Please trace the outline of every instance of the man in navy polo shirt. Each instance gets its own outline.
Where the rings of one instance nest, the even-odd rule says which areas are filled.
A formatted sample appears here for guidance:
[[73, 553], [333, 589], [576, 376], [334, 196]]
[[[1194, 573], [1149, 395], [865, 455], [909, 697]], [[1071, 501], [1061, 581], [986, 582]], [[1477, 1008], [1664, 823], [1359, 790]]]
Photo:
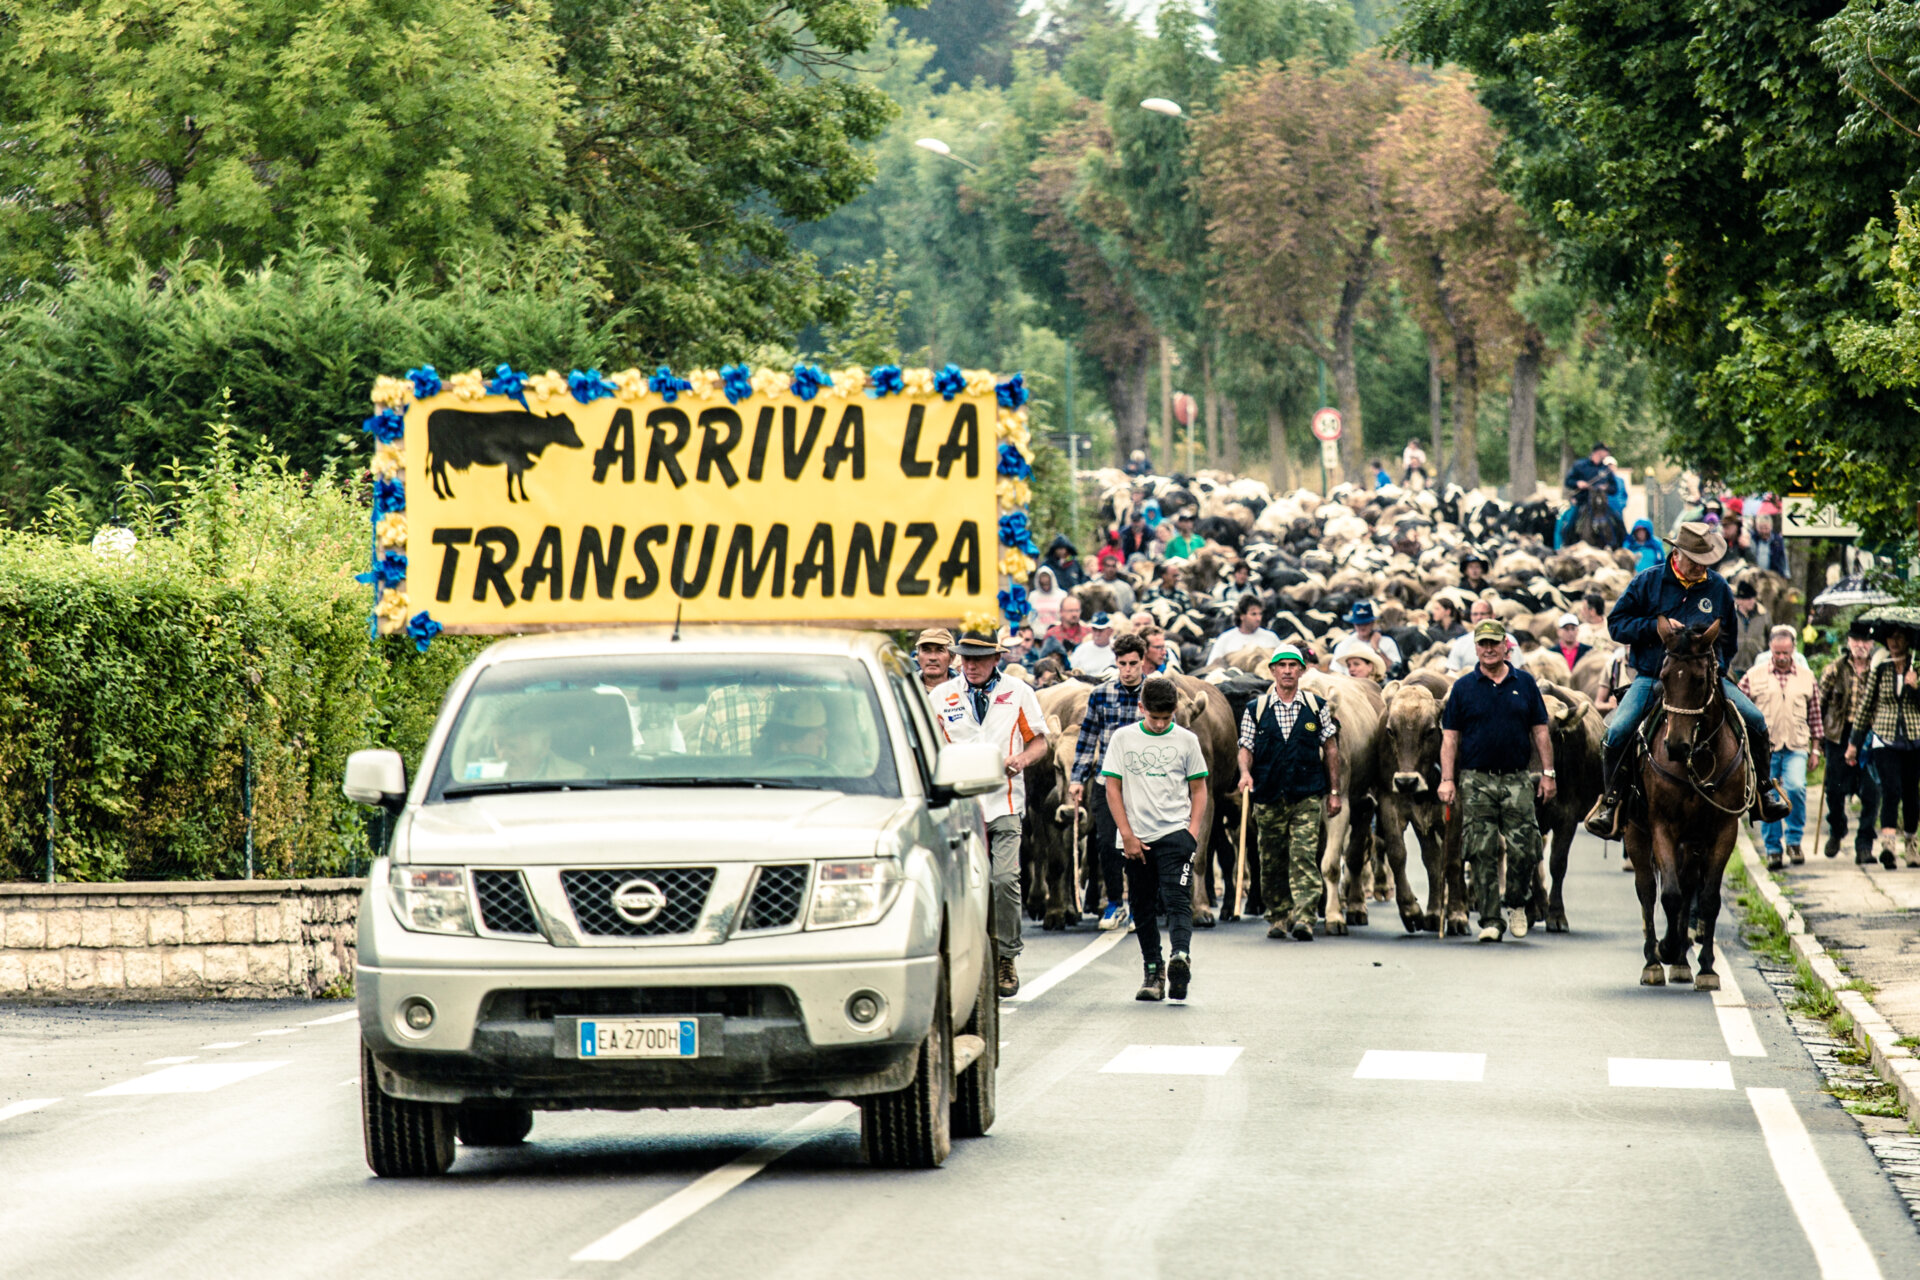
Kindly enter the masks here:
[[1543, 765], [1536, 792], [1543, 803], [1554, 798], [1556, 781], [1546, 708], [1534, 677], [1507, 662], [1506, 628], [1494, 619], [1477, 624], [1473, 631], [1478, 665], [1454, 683], [1442, 715], [1441, 778], [1436, 797], [1444, 805], [1462, 802], [1462, 854], [1472, 865], [1470, 896], [1480, 918], [1479, 942], [1499, 942], [1502, 936], [1500, 878], [1502, 847], [1504, 843], [1506, 925], [1518, 939], [1528, 931], [1527, 907], [1536, 880], [1542, 842], [1534, 804], [1536, 789], [1528, 771], [1530, 745]]

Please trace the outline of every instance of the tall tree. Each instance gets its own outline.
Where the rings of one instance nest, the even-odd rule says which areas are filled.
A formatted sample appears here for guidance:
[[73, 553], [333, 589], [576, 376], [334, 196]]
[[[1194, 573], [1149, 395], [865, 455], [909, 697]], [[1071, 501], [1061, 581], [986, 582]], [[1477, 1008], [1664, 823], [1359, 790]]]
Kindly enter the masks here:
[[192, 242], [236, 266], [253, 266], [309, 236], [329, 244], [352, 243], [389, 280], [408, 269], [431, 276], [470, 252], [495, 255], [570, 231], [552, 212], [563, 169], [557, 133], [571, 103], [553, 68], [560, 47], [549, 30], [546, 0], [494, 4], [476, 0], [279, 0], [239, 5], [212, 0], [4, 0], [0, 20], [0, 186], [0, 286], [12, 297], [22, 282], [64, 279], [81, 258], [112, 271], [174, 259]]
[[1477, 429], [1482, 358], [1507, 345], [1517, 347], [1514, 389], [1517, 420], [1530, 433], [1543, 340], [1523, 332], [1527, 327], [1511, 301], [1529, 264], [1545, 247], [1528, 231], [1521, 210], [1496, 183], [1499, 136], [1464, 76], [1444, 75], [1408, 90], [1404, 103], [1382, 129], [1378, 155], [1392, 266], [1423, 324], [1450, 348], [1453, 377], [1453, 478], [1470, 489], [1480, 481]]
[[1375, 150], [1379, 130], [1396, 106], [1411, 77], [1405, 66], [1367, 52], [1338, 68], [1316, 56], [1229, 75], [1223, 84], [1220, 109], [1196, 127], [1201, 190], [1219, 270], [1213, 304], [1227, 326], [1240, 332], [1281, 334], [1327, 363], [1346, 427], [1342, 448], [1344, 468], [1355, 475], [1366, 460], [1365, 430], [1355, 360], [1355, 320], [1375, 268], [1382, 213]]

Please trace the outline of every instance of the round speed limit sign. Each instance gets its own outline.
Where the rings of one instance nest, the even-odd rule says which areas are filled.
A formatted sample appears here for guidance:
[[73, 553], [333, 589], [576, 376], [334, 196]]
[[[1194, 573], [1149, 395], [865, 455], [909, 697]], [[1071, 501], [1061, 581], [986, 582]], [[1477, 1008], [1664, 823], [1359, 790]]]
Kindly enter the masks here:
[[1343, 425], [1341, 415], [1338, 409], [1329, 407], [1316, 410], [1311, 422], [1311, 429], [1314, 436], [1323, 441], [1336, 441], [1341, 437]]

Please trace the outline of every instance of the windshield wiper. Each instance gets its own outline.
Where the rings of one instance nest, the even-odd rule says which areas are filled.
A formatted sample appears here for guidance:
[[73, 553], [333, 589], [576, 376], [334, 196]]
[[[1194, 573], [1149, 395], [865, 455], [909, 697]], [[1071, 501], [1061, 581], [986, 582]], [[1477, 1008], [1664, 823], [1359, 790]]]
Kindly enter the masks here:
[[605, 789], [611, 784], [605, 779], [577, 778], [573, 779], [548, 779], [500, 780], [449, 784], [440, 791], [443, 798], [453, 798], [484, 794], [561, 791], [580, 789]]
[[749, 776], [745, 777], [688, 777], [609, 779], [608, 785], [622, 787], [779, 789], [838, 790], [838, 787], [818, 787], [807, 779]]

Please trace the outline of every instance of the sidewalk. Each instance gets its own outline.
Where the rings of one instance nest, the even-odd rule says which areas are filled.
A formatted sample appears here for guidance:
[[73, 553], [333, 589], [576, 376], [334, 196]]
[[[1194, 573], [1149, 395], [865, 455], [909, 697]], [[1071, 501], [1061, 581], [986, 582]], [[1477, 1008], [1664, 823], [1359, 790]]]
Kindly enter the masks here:
[[[1820, 832], [1810, 821], [1804, 845], [1809, 860], [1802, 866], [1787, 865], [1783, 873], [1794, 904], [1810, 929], [1851, 972], [1877, 989], [1871, 1002], [1903, 1037], [1920, 1037], [1920, 868], [1883, 869], [1877, 862], [1865, 867], [1854, 863], [1853, 833], [1857, 826], [1857, 814], [1849, 814], [1849, 834], [1833, 859], [1816, 856]], [[1808, 814], [1820, 814], [1824, 826], [1824, 799], [1818, 786], [1808, 790]], [[1758, 827], [1748, 832], [1758, 848]]]

